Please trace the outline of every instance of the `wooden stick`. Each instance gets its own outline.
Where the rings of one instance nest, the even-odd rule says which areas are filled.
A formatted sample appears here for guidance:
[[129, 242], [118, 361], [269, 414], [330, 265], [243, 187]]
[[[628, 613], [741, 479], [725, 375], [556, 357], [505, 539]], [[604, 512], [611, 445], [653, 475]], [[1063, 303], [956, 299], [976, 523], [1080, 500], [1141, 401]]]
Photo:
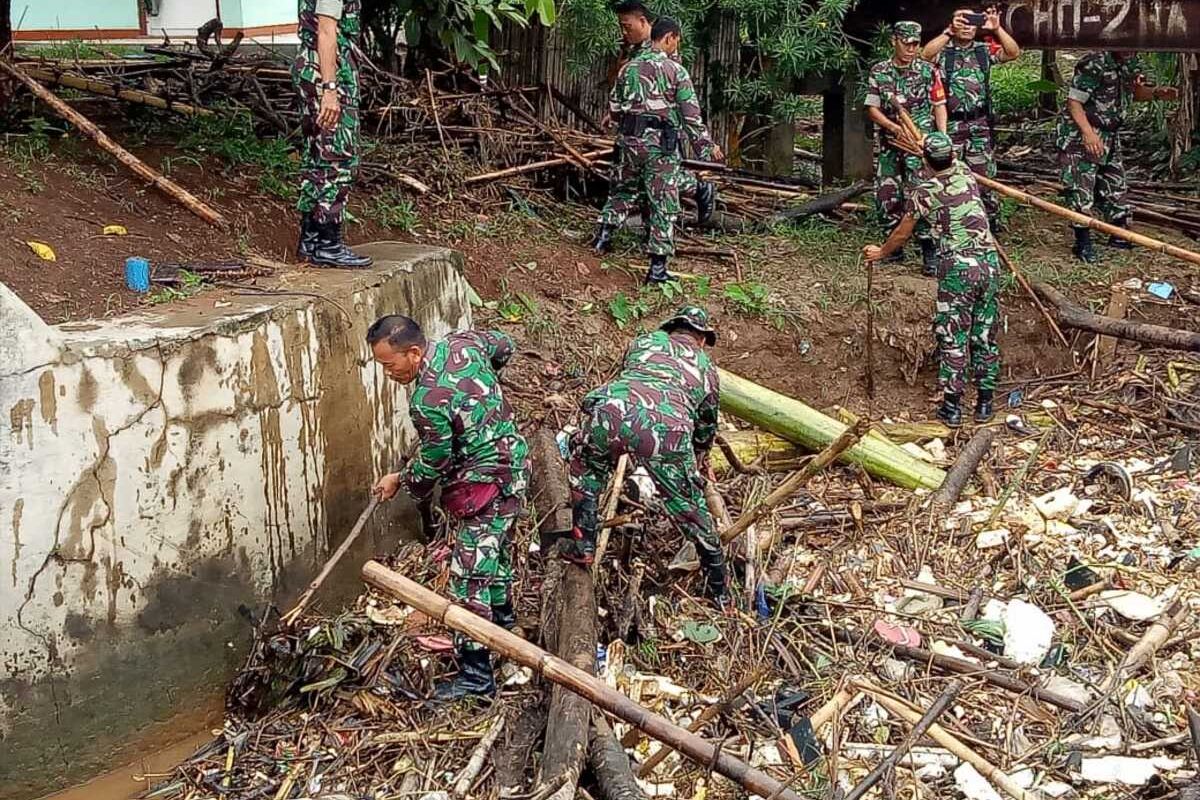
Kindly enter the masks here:
[[1200, 253], [1182, 248], [1096, 219], [1045, 200], [1032, 194], [1011, 187], [982, 175], [976, 175], [977, 182], [983, 186], [1025, 204], [1064, 218], [1080, 226], [1087, 227], [1131, 242], [1142, 247], [1168, 255], [1200, 266]]
[[580, 695], [603, 710], [635, 726], [651, 737], [673, 747], [702, 766], [711, 768], [761, 797], [783, 800], [801, 800], [796, 793], [772, 777], [740, 760], [693, 733], [686, 731], [607, 686], [604, 682], [548, 653], [535, 645], [495, 625], [374, 561], [368, 561], [362, 569], [365, 582], [389, 593], [450, 629], [463, 634], [517, 663], [530, 668], [552, 682]]
[[810, 719], [814, 732], [819, 731], [823, 726], [857, 705], [865, 698], [863, 692], [842, 688], [824, 705], [813, 714]]
[[1117, 319], [1096, 314], [1074, 303], [1051, 286], [1038, 282], [1032, 282], [1032, 286], [1037, 293], [1055, 307], [1058, 321], [1069, 327], [1109, 336], [1126, 339], [1160, 347], [1200, 352], [1200, 333], [1157, 325]]
[[845, 451], [854, 446], [869, 428], [865, 420], [860, 420], [853, 427], [849, 427], [827, 447], [800, 470], [791, 474], [757, 506], [744, 514], [730, 527], [721, 533], [721, 542], [725, 544], [735, 539], [774, 508], [784, 502], [807, 483], [813, 476], [838, 459]]
[[291, 610], [281, 618], [281, 625], [290, 627], [302, 613], [314, 595], [341, 559], [354, 543], [365, 528], [367, 522], [380, 504], [379, 497], [373, 496], [371, 500], [358, 519], [350, 532], [330, 557]]
[[926, 732], [931, 725], [946, 711], [963, 688], [963, 683], [958, 680], [953, 680], [912, 728], [902, 741], [893, 749], [886, 758], [866, 775], [862, 781], [847, 794], [844, 800], [859, 800], [900, 761]]
[[1198, 713], [1188, 704], [1187, 711], [1189, 735], [1197, 765], [1200, 768], [1200, 713]]
[[[628, 454], [622, 454], [619, 458], [615, 468], [606, 501], [602, 519], [606, 520], [614, 518], [629, 462]], [[593, 576], [597, 574], [609, 542], [611, 527], [606, 525], [600, 531], [592, 568]]]
[[92, 138], [98, 144], [133, 171], [176, 200], [202, 219], [215, 227], [224, 228], [228, 224], [223, 216], [186, 190], [149, 166], [115, 142], [94, 124], [16, 66], [0, 60], [0, 68], [21, 82], [36, 96], [48, 105], [59, 115]]
[[474, 750], [467, 764], [457, 777], [453, 786], [453, 795], [460, 798], [467, 796], [472, 784], [479, 774], [483, 767], [488, 755], [503, 729], [505, 724], [505, 718], [502, 712], [497, 717]]
[[873, 300], [874, 270], [874, 261], [867, 260], [866, 265], [867, 274], [866, 289], [867, 317], [866, 335], [867, 339], [866, 344], [866, 387], [868, 398], [873, 400], [875, 396], [875, 374], [874, 341], [875, 335], [874, 324], [875, 318]]
[[996, 241], [995, 248], [1002, 263], [1013, 275], [1016, 280], [1032, 299], [1035, 305], [1064, 347], [1070, 350], [1070, 343], [1062, 332], [1055, 319], [1046, 308], [1037, 294], [1024, 275], [1011, 260], [1004, 249]]
[[[755, 685], [762, 676], [762, 671], [758, 670], [744, 678], [737, 684], [722, 698], [718, 702], [705, 707], [700, 714], [687, 728], [689, 732], [698, 733], [711, 721], [720, 715], [734, 708], [744, 693]], [[637, 771], [637, 778], [645, 778], [674, 750], [669, 746], [663, 746], [650, 755]]]
[[[484, 182], [540, 170], [572, 162], [570, 157], [562, 156], [496, 171], [470, 176], [462, 182], [467, 185]], [[589, 161], [613, 154], [613, 148], [606, 148], [586, 153], [582, 153], [583, 157]]]
[[425, 70], [426, 83], [431, 105], [431, 109], [445, 161], [449, 163], [450, 157], [440, 119], [432, 78], [431, 72], [427, 67]]
[[959, 454], [943, 483], [930, 497], [930, 508], [934, 510], [935, 515], [940, 516], [938, 509], [943, 511], [953, 505], [958, 499], [972, 475], [976, 472], [982, 459], [986, 456], [1000, 432], [996, 426], [980, 427]]
[[1102, 695], [1107, 695], [1121, 685], [1127, 675], [1137, 670], [1169, 640], [1174, 630], [1186, 620], [1189, 614], [1188, 607], [1177, 600], [1172, 606], [1156, 619], [1139, 640], [1127, 653], [1118, 667], [1103, 683], [1100, 690]]
[[69, 74], [23, 66], [23, 70], [29, 77], [47, 84], [65, 86], [98, 95], [116, 98], [129, 102], [172, 111], [189, 116], [212, 116], [214, 112], [208, 109], [170, 100], [142, 91], [123, 88], [114, 84]]
[[[1038, 800], [1038, 795], [1021, 788], [998, 767], [992, 764], [935, 722], [929, 725], [927, 732], [930, 738], [962, 760], [969, 762], [986, 778], [1014, 800]], [[880, 688], [864, 680], [856, 680], [855, 684], [864, 691], [872, 695], [877, 702], [887, 710], [915, 725], [919, 723], [922, 715]]]

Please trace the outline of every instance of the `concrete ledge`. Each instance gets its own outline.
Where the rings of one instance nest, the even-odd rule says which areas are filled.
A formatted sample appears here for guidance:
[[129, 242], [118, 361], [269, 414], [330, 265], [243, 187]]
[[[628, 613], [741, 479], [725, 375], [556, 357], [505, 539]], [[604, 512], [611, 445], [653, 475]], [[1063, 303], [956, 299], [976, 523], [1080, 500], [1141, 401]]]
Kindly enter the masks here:
[[[410, 436], [404, 390], [385, 379], [370, 359], [364, 331], [381, 313], [398, 312], [414, 316], [434, 339], [470, 323], [469, 288], [461, 274], [461, 257], [449, 250], [383, 242], [367, 246], [377, 265], [369, 271], [303, 270], [284, 277], [277, 295], [238, 295], [227, 308], [215, 309], [205, 296], [148, 313], [110, 320], [47, 326], [0, 286], [0, 332], [26, 331], [0, 376], [0, 497], [0, 654], [0, 797], [30, 797], [77, 782], [121, 759], [123, 747], [149, 725], [223, 686], [244, 655], [252, 620], [274, 601], [284, 606], [304, 585], [364, 508], [373, 476], [394, 467]], [[407, 508], [393, 504], [323, 597], [335, 603], [339, 587], [357, 590], [356, 564], [373, 553], [375, 541], [388, 548], [408, 525]]]

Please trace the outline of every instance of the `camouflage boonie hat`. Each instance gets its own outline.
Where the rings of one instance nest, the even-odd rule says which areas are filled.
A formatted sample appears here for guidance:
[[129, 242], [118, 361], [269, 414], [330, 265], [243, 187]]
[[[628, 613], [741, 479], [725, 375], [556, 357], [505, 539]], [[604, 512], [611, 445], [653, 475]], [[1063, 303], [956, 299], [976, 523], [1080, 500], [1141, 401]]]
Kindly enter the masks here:
[[924, 154], [927, 158], [940, 160], [949, 158], [953, 154], [954, 146], [950, 137], [946, 134], [939, 131], [935, 131], [927, 135], [924, 140], [923, 147]]
[[894, 24], [892, 31], [894, 36], [900, 39], [904, 42], [920, 42], [922, 31], [921, 25], [914, 21], [899, 21]]
[[707, 343], [711, 347], [717, 342], [717, 333], [710, 325], [709, 315], [705, 309], [695, 306], [685, 306], [677, 311], [675, 315], [668, 319], [659, 328], [668, 332], [678, 326], [682, 326], [704, 335]]

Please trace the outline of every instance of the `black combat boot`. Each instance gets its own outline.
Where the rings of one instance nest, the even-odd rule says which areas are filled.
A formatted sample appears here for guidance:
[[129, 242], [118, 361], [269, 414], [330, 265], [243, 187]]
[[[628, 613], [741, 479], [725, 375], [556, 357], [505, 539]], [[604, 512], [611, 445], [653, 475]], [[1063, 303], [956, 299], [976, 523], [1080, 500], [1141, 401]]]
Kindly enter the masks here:
[[[1134, 249], [1135, 245], [1127, 239], [1111, 234], [1107, 242], [1107, 246], [1111, 248], [1123, 250], [1130, 250]], [[1128, 230], [1130, 225], [1128, 217], [1121, 217], [1113, 220], [1112, 224], [1117, 227]]]
[[358, 255], [345, 244], [342, 238], [342, 226], [340, 222], [317, 223], [318, 231], [318, 239], [308, 261], [317, 266], [325, 266], [337, 268], [354, 269], [370, 267], [373, 262], [370, 257]]
[[597, 229], [592, 242], [592, 248], [596, 255], [604, 255], [611, 251], [612, 244], [612, 238], [615, 231], [614, 226], [606, 224], [600, 224]]
[[993, 390], [987, 389], [978, 389], [977, 394], [974, 421], [981, 424], [989, 422], [994, 418], [994, 411], [993, 402], [994, 394]]
[[709, 551], [698, 545], [697, 552], [705, 582], [704, 595], [713, 602], [716, 607], [723, 612], [731, 610], [732, 605], [729, 593], [727, 571], [723, 553], [719, 546], [715, 550]]
[[516, 628], [516, 616], [511, 596], [509, 596], [502, 605], [492, 607], [492, 612], [493, 622], [497, 625], [511, 632]]
[[710, 220], [715, 209], [717, 194], [715, 183], [706, 181], [699, 181], [696, 189], [697, 219], [698, 225], [703, 226]]
[[937, 412], [937, 418], [951, 428], [959, 428], [962, 424], [961, 395], [946, 392], [943, 397], [943, 401]]
[[493, 670], [490, 651], [480, 646], [469, 648], [461, 642], [456, 648], [456, 654], [459, 670], [455, 678], [440, 683], [435, 687], [434, 699], [438, 701], [452, 702], [468, 697], [490, 697], [495, 695], [497, 689]]
[[318, 226], [313, 217], [312, 212], [304, 212], [301, 217], [300, 230], [297, 249], [297, 259], [304, 262], [310, 259], [316, 247], [320, 234]]
[[922, 275], [929, 277], [937, 277], [938, 271], [938, 255], [934, 240], [924, 238], [920, 240], [920, 245], [922, 256]]
[[1074, 256], [1079, 260], [1089, 264], [1097, 263], [1098, 259], [1093, 246], [1091, 232], [1090, 228], [1082, 227], [1074, 227], [1075, 243], [1072, 251]]
[[661, 284], [676, 281], [679, 279], [669, 273], [667, 269], [668, 256], [659, 254], [652, 254], [650, 257], [650, 263], [648, 272], [644, 281], [645, 285], [656, 284]]
[[597, 501], [595, 497], [583, 496], [573, 504], [573, 527], [570, 538], [561, 538], [558, 542], [558, 553], [560, 558], [584, 567], [590, 566], [594, 560], [599, 522], [598, 517]]

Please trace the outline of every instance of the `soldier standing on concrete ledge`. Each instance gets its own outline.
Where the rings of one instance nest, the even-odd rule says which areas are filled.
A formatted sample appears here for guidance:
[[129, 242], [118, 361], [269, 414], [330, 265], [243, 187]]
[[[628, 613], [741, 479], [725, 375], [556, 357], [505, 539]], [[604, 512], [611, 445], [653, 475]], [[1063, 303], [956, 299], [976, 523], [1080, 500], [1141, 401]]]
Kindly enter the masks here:
[[[702, 159], [722, 161], [723, 154], [708, 134], [688, 71], [658, 48], [641, 48], [621, 71], [610, 98], [609, 112], [619, 126], [616, 161], [613, 168], [608, 199], [601, 213], [593, 245], [597, 253], [608, 252], [614, 231], [646, 200], [649, 209], [647, 251], [651, 259], [645, 283], [664, 283], [675, 279], [667, 271], [667, 261], [674, 252], [673, 226], [680, 211], [679, 194], [680, 158], [679, 151], [680, 135], [686, 135]], [[656, 43], [681, 32], [676, 21], [666, 18], [656, 21], [651, 36]]]
[[[1135, 52], [1093, 52], [1085, 55], [1077, 62], [1067, 101], [1059, 115], [1056, 140], [1066, 205], [1078, 212], [1094, 217], [1097, 208], [1111, 224], [1129, 228], [1131, 210], [1125, 199], [1127, 187], [1119, 135], [1130, 101], [1175, 100], [1179, 96], [1174, 87], [1153, 87], [1145, 85], [1145, 75]], [[1075, 241], [1073, 253], [1077, 259], [1089, 263], [1097, 261], [1089, 227], [1073, 226]], [[1110, 237], [1109, 247], [1131, 249], [1133, 245], [1125, 239]]]
[[884, 259], [903, 245], [921, 219], [930, 225], [937, 239], [939, 277], [934, 328], [938, 344], [939, 380], [944, 396], [936, 416], [949, 426], [958, 428], [962, 423], [961, 401], [966, 388], [968, 360], [977, 390], [975, 421], [985, 424], [993, 417], [993, 395], [1000, 368], [1000, 356], [994, 330], [999, 318], [998, 295], [999, 258], [975, 177], [964, 164], [955, 160], [953, 143], [945, 133], [935, 132], [924, 139], [924, 158], [932, 174], [915, 185], [908, 194], [906, 214], [883, 246], [866, 245], [863, 252], [868, 262]]
[[[892, 41], [894, 51], [892, 58], [874, 65], [869, 74], [865, 104], [869, 118], [881, 131], [876, 167], [876, 200], [889, 233], [895, 229], [904, 213], [906, 191], [918, 180], [922, 164], [921, 158], [907, 154], [889, 142], [888, 135], [901, 132], [897, 105], [903, 107], [923, 133], [947, 130], [946, 96], [938, 69], [928, 62], [917, 58], [920, 49], [921, 25], [910, 20], [894, 23]], [[916, 232], [922, 251], [924, 275], [936, 275], [937, 257], [935, 245], [923, 223]], [[903, 261], [903, 249], [896, 251], [889, 260]]]
[[[974, 173], [995, 179], [997, 172], [994, 156], [994, 120], [992, 104], [991, 71], [993, 66], [1017, 59], [1021, 52], [1016, 40], [1002, 28], [999, 11], [990, 6], [985, 14], [977, 14], [968, 8], [957, 9], [948, 28], [924, 46], [922, 57], [940, 68], [947, 96], [947, 132], [957, 148], [957, 155]], [[999, 200], [991, 191], [981, 190], [994, 233], [999, 222]], [[975, 41], [978, 31], [983, 31], [984, 41]]]
[[559, 540], [562, 558], [585, 566], [593, 563], [599, 530], [598, 503], [619, 457], [626, 453], [635, 464], [645, 468], [662, 496], [672, 525], [696, 546], [706, 583], [705, 592], [722, 610], [729, 606], [726, 567], [720, 540], [704, 497], [704, 481], [710, 477], [709, 454], [717, 433], [719, 397], [719, 375], [704, 347], [714, 345], [717, 337], [705, 310], [686, 306], [662, 324], [660, 330], [637, 337], [626, 351], [619, 376], [588, 394], [581, 405], [585, 418], [571, 442], [570, 474], [574, 524], [572, 538]]
[[358, 166], [359, 101], [358, 70], [354, 48], [360, 32], [361, 0], [299, 0], [299, 49], [292, 66], [292, 77], [301, 101], [303, 141], [301, 179], [298, 209], [302, 215], [297, 257], [314, 265], [344, 268], [363, 268], [371, 265], [371, 258], [354, 253], [343, 241], [343, 217], [349, 192]]
[[[513, 340], [499, 331], [462, 331], [430, 345], [415, 320], [393, 314], [377, 320], [367, 332], [367, 341], [388, 378], [405, 385], [416, 384], [409, 398], [409, 413], [419, 438], [418, 454], [399, 471], [381, 477], [372, 491], [382, 500], [391, 499], [403, 485], [418, 504], [427, 504], [438, 482], [442, 485], [441, 505], [456, 527], [450, 569], [450, 592], [457, 602], [484, 619], [511, 630], [515, 625], [512, 591], [511, 530], [524, 504], [528, 479], [528, 449], [500, 387], [499, 374], [514, 352]], [[436, 687], [435, 698], [452, 701], [471, 695], [492, 695], [497, 690], [489, 650], [464, 636], [455, 635], [459, 676]]]

